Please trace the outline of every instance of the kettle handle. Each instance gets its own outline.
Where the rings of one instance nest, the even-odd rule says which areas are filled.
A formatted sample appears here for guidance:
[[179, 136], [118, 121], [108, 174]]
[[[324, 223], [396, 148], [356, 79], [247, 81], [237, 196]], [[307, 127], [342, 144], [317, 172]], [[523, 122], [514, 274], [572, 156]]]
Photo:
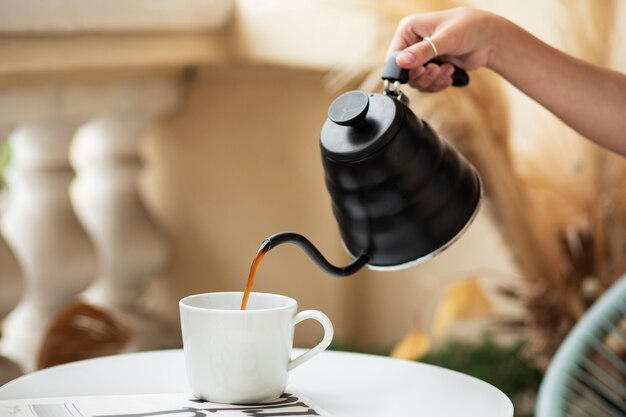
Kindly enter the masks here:
[[265, 239], [262, 246], [265, 246], [267, 251], [283, 243], [291, 243], [295, 244], [304, 250], [311, 259], [322, 269], [329, 274], [343, 277], [351, 275], [363, 268], [370, 260], [370, 256], [363, 252], [358, 256], [349, 264], [342, 267], [338, 267], [329, 263], [314, 245], [305, 237], [299, 234], [292, 232], [282, 232], [273, 235]]
[[[398, 66], [396, 62], [396, 57], [400, 51], [396, 51], [391, 53], [384, 67], [381, 78], [389, 81], [393, 83], [397, 81], [401, 84], [406, 84], [409, 80], [409, 71]], [[452, 86], [459, 87], [466, 86], [469, 82], [469, 76], [465, 70], [455, 65], [454, 66], [454, 71], [452, 75]], [[445, 62], [438, 58], [434, 58], [423, 64], [425, 66], [431, 63], [438, 65], [444, 64]]]

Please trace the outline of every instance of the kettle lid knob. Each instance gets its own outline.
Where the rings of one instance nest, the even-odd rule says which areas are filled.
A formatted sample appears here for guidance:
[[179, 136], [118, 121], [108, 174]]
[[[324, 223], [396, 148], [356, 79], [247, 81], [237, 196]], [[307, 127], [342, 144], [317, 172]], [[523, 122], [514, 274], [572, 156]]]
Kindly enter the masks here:
[[369, 98], [367, 94], [361, 91], [349, 91], [336, 98], [330, 106], [328, 110], [328, 118], [333, 122], [342, 126], [353, 126], [365, 119], [369, 108]]

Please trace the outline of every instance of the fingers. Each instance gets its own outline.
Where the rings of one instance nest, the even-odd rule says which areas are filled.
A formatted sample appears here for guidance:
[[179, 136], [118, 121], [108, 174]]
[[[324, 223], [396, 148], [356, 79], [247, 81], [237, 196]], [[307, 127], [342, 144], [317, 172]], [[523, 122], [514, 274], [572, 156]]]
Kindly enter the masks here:
[[[422, 39], [418, 42], [404, 49], [396, 58], [396, 63], [403, 68], [410, 69], [417, 68], [436, 56], [434, 48], [428, 41]], [[441, 42], [433, 37], [431, 40], [439, 50]], [[443, 51], [437, 51], [441, 54]]]
[[[388, 54], [395, 51], [403, 51], [396, 57], [396, 63], [403, 68], [409, 69], [413, 69], [421, 66], [436, 55], [433, 47], [428, 41], [424, 41], [424, 37], [430, 37], [437, 49], [441, 49], [440, 44], [442, 44], [437, 26], [438, 19], [435, 13], [426, 13], [408, 16], [402, 19], [399, 24], [390, 43]], [[444, 50], [440, 50], [439, 53], [444, 54]]]
[[[424, 63], [435, 57], [437, 53], [441, 54], [445, 53], [440, 35], [431, 33], [436, 30], [421, 20], [429, 15], [414, 15], [406, 18], [401, 21], [391, 42], [389, 50], [394, 51], [401, 50], [402, 52], [396, 56], [396, 62], [400, 67], [411, 70], [409, 77], [409, 85], [424, 92], [434, 92], [442, 90], [453, 84], [451, 76], [455, 68], [449, 64], [444, 64], [440, 66], [436, 64], [429, 64], [424, 67]], [[429, 35], [434, 46], [423, 38]]]
[[454, 71], [454, 67], [449, 64], [440, 65], [430, 63], [425, 67], [421, 66], [411, 71], [409, 81], [409, 85], [424, 92], [435, 92], [440, 91], [452, 85], [452, 80], [451, 76]]

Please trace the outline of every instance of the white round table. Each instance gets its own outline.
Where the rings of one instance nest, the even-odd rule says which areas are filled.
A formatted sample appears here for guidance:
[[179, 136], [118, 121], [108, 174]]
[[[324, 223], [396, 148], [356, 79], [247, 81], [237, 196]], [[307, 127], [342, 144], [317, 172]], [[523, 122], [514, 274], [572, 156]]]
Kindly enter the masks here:
[[[434, 366], [377, 356], [342, 352], [327, 351], [290, 373], [289, 385], [308, 397], [335, 417], [425, 416], [430, 417], [513, 417], [513, 407], [509, 399], [498, 389], [478, 379], [453, 371]], [[0, 400], [28, 398], [96, 395], [151, 394], [189, 392], [186, 376], [182, 350], [166, 350], [118, 355], [82, 361], [50, 368], [25, 375], [0, 387]]]

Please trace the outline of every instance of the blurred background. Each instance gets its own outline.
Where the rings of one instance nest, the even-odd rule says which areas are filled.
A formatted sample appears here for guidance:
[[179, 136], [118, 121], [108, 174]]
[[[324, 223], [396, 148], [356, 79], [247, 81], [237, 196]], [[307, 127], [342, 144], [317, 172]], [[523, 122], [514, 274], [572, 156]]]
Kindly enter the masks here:
[[[347, 264], [323, 180], [318, 140], [328, 106], [340, 93], [352, 89], [381, 92], [379, 76], [389, 42], [399, 20], [408, 14], [470, 4], [505, 16], [548, 43], [584, 59], [623, 70], [626, 66], [626, 5], [614, 0], [525, 1], [223, 0], [41, 1], [0, 0], [0, 168], [2, 175], [0, 258], [0, 317], [4, 317], [0, 345], [0, 382], [51, 364], [124, 351], [180, 347], [177, 299], [198, 292], [243, 290], [252, 258], [264, 238], [281, 230], [305, 234], [334, 264]], [[626, 269], [624, 230], [626, 163], [588, 142], [488, 70], [477, 70], [466, 88], [435, 94], [408, 92], [413, 110], [460, 150], [478, 168], [486, 185], [486, 200], [475, 222], [457, 243], [429, 263], [401, 272], [362, 271], [344, 280], [325, 275], [297, 247], [282, 246], [266, 255], [253, 289], [296, 297], [302, 309], [314, 308], [328, 313], [336, 329], [333, 348], [381, 354], [433, 363], [474, 374], [498, 386], [514, 399], [519, 415], [529, 414], [542, 372], [567, 333], [587, 309]], [[298, 347], [316, 344], [322, 330], [304, 323], [295, 334]]]

